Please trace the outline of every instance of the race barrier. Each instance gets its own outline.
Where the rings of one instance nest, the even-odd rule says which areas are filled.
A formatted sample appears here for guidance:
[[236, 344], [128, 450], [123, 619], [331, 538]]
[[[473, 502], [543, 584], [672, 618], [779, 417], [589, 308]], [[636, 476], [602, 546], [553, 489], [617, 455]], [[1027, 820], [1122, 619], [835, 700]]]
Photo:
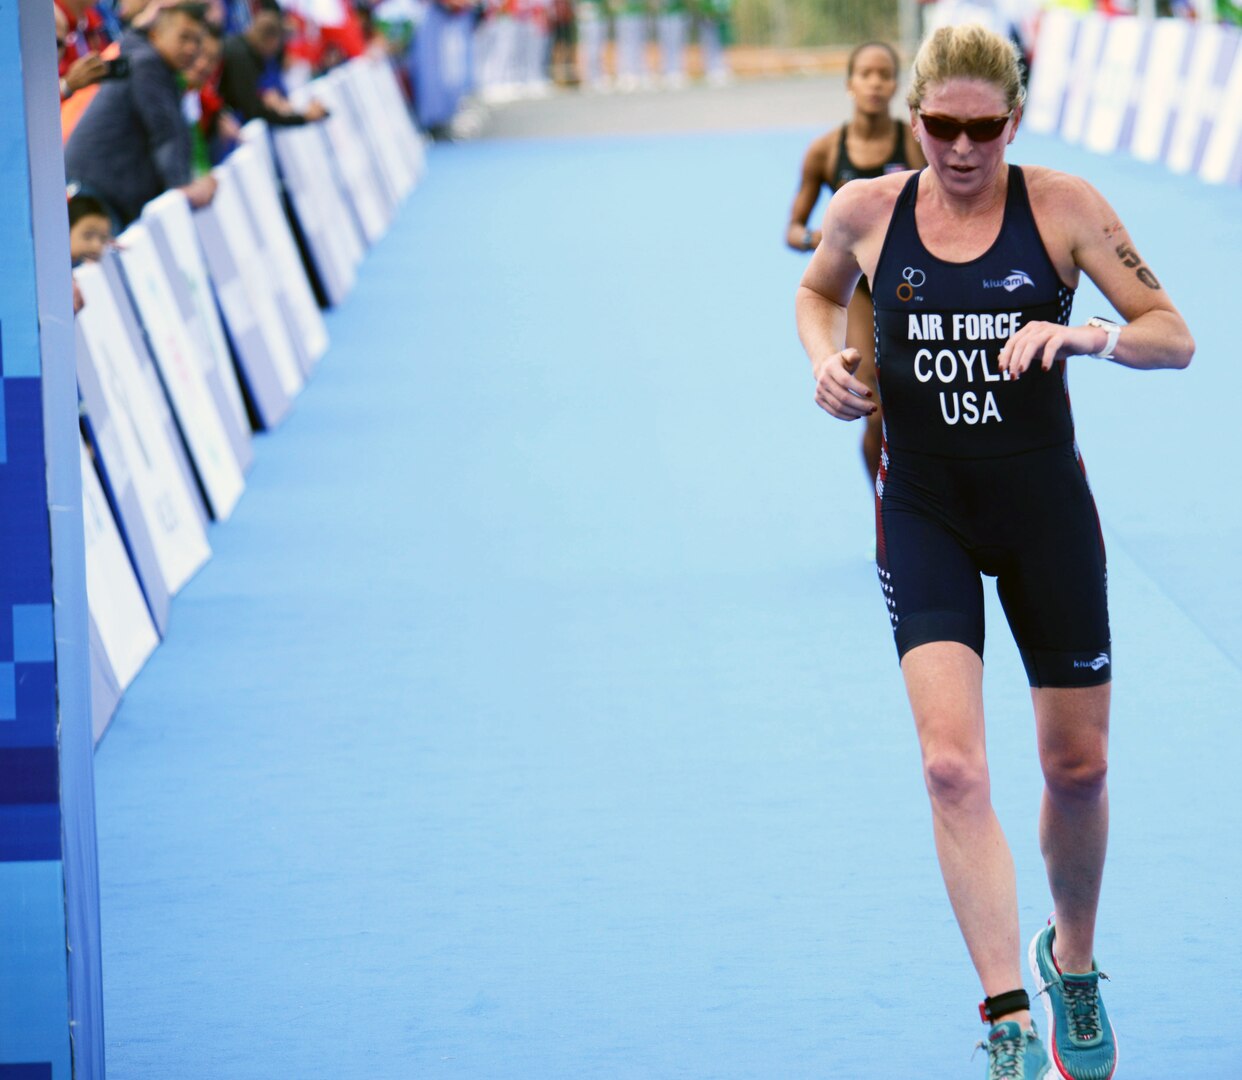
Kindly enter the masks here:
[[72, 272], [84, 307], [72, 315], [62, 152], [56, 102], [55, 34], [49, 6], [0, 4], [0, 92], [13, 106], [0, 119], [0, 142], [12, 194], [1, 210], [0, 325], [0, 1077], [93, 1080], [105, 1076], [92, 754], [128, 688], [168, 632], [177, 595], [211, 557], [211, 530], [235, 512], [254, 460], [255, 432], [279, 427], [330, 345], [322, 308], [346, 301], [368, 248], [383, 236], [425, 168], [423, 147], [388, 61], [368, 58], [353, 61], [305, 88], [333, 111], [328, 121], [273, 133], [260, 123], [246, 126], [243, 144], [216, 170], [217, 192], [210, 206], [194, 211], [178, 190], [154, 199], [102, 259]]
[[77, 318], [77, 364], [84, 432], [83, 465], [96, 479], [83, 485], [88, 528], [87, 573], [91, 634], [94, 738], [99, 740], [126, 689], [168, 629], [172, 599], [210, 557], [209, 523], [227, 521], [245, 491], [245, 474], [253, 462], [252, 427], [269, 431], [283, 420], [329, 346], [328, 332], [315, 292], [331, 307], [346, 300], [368, 247], [382, 236], [426, 167], [422, 144], [388, 63], [363, 58], [304, 87], [305, 97], [320, 97], [333, 113], [326, 122], [272, 131], [261, 120], [245, 125], [242, 145], [214, 171], [218, 188], [211, 205], [194, 212], [181, 192], [169, 192], [150, 203], [98, 264], [79, 267], [75, 276], [86, 305]]
[[1044, 13], [1037, 41], [1025, 118], [1032, 131], [1056, 135], [1100, 153], [1126, 152], [1143, 161], [1160, 162], [1175, 173], [1194, 174], [1209, 183], [1242, 184], [1242, 31], [1232, 26], [1170, 18], [1147, 20], [1131, 16], [1080, 15], [1061, 8]]
[[103, 1080], [102, 980], [90, 706], [90, 634], [86, 597], [82, 472], [77, 396], [72, 360], [74, 345], [68, 235], [58, 110], [55, 32], [50, 4], [0, 3], [0, 159], [4, 164], [6, 197], [0, 205], [0, 464], [0, 1076], [49, 1080]]

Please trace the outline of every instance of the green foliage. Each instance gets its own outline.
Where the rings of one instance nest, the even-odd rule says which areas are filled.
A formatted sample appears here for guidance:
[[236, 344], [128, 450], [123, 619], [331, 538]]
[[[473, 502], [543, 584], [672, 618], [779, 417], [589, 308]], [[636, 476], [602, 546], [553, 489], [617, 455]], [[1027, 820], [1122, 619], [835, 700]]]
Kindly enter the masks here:
[[834, 46], [849, 46], [873, 39], [895, 41], [898, 33], [898, 0], [735, 0], [734, 21], [737, 42], [744, 45], [766, 45], [790, 48]]

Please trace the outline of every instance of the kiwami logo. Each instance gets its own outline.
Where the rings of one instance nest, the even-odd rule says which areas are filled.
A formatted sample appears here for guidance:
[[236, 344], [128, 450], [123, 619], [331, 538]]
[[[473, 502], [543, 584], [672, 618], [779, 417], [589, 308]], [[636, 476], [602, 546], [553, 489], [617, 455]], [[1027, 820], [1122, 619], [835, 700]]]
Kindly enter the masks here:
[[1074, 661], [1073, 666], [1076, 669], [1082, 669], [1089, 668], [1094, 671], [1098, 671], [1105, 666], [1109, 665], [1110, 661], [1109, 656], [1104, 653], [1100, 653], [1095, 659], [1088, 661]]
[[1024, 285], [1035, 286], [1033, 280], [1023, 271], [1014, 269], [1005, 278], [983, 278], [983, 288], [1003, 288], [1008, 292], [1012, 292]]

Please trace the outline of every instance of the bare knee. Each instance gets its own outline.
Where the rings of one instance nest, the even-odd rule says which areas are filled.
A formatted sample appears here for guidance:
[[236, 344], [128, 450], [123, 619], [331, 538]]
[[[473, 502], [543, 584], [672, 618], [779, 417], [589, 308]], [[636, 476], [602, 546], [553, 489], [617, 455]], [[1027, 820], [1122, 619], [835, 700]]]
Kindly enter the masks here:
[[1103, 747], [1087, 749], [1080, 748], [1045, 751], [1042, 764], [1046, 785], [1050, 796], [1060, 801], [1092, 801], [1102, 796], [1106, 788], [1108, 766], [1106, 753]]
[[988, 804], [990, 797], [989, 778], [985, 758], [969, 751], [953, 747], [933, 748], [924, 750], [924, 776], [928, 792], [933, 804], [942, 809], [965, 809]]

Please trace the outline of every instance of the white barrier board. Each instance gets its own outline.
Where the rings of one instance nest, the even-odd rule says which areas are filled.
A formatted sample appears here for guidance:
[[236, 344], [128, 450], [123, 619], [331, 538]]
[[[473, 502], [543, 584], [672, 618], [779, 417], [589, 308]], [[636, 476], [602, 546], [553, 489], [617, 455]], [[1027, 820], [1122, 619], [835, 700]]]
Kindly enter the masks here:
[[1231, 61], [1236, 47], [1235, 34], [1218, 25], [1205, 24], [1198, 27], [1193, 39], [1189, 69], [1176, 109], [1176, 117], [1165, 163], [1174, 173], [1185, 173], [1197, 170], [1202, 160], [1219, 103], [1226, 65]]
[[1087, 148], [1098, 153], [1111, 153], [1124, 148], [1123, 137], [1127, 140], [1132, 132], [1139, 67], [1150, 26], [1149, 22], [1133, 17], [1116, 17], [1109, 20], [1106, 37], [1091, 99], [1084, 140]]
[[353, 288], [366, 246], [353, 210], [340, 191], [324, 133], [317, 126], [276, 129], [272, 133], [275, 153], [302, 232], [331, 305], [338, 306]]
[[330, 115], [322, 123], [331, 145], [333, 155], [368, 243], [374, 244], [386, 233], [392, 222], [394, 206], [389, 203], [367, 147], [352, 118], [352, 111], [339, 86], [340, 68], [311, 83], [311, 94], [329, 109]]
[[1107, 26], [1106, 17], [1096, 14], [1091, 14], [1081, 18], [1067, 89], [1064, 112], [1062, 117], [1060, 131], [1063, 138], [1072, 143], [1079, 143], [1083, 137], [1095, 82], [1095, 74], [1099, 64]]
[[141, 219], [150, 232], [174, 295], [181, 309], [181, 316], [240, 466], [245, 470], [253, 461], [250, 424], [199, 243], [188, 201], [182, 192], [173, 189], [144, 206]]
[[1242, 183], [1242, 52], [1238, 52], [1233, 62], [1229, 80], [1225, 87], [1221, 104], [1204, 154], [1200, 172], [1201, 178], [1212, 183]]
[[327, 350], [328, 343], [327, 330], [289, 227], [279, 192], [266, 126], [258, 121], [253, 121], [244, 128], [246, 143], [235, 151], [226, 163], [236, 175], [255, 224], [283, 310], [292, 323], [307, 375]]
[[179, 313], [148, 229], [140, 222], [132, 225], [118, 238], [120, 258], [128, 286], [170, 400], [214, 517], [222, 521], [228, 518], [244, 490], [244, 478], [221, 417]]
[[84, 440], [80, 441], [87, 594], [90, 616], [96, 625], [109, 667], [120, 691], [126, 689], [158, 645], [159, 638], [131, 563]]
[[208, 259], [221, 308], [234, 341], [248, 371], [248, 378], [269, 425], [280, 420], [305, 384], [297, 345], [294, 340], [295, 328], [281, 310], [270, 259], [264, 254], [258, 229], [247, 206], [241, 184], [228, 162], [214, 171], [219, 186], [211, 205], [199, 213], [195, 221]]
[[403, 201], [414, 185], [413, 174], [401, 151], [394, 143], [388, 121], [385, 116], [383, 101], [376, 90], [374, 82], [362, 64], [353, 64], [346, 67], [344, 86], [353, 95], [362, 130], [382, 171], [390, 192], [397, 203]]
[[1158, 19], [1152, 30], [1146, 68], [1143, 74], [1133, 137], [1130, 142], [1130, 152], [1141, 160], [1152, 162], [1163, 160], [1167, 154], [1177, 102], [1180, 98], [1185, 67], [1191, 42], [1191, 24], [1181, 19]]
[[[426, 153], [425, 146], [411, 118], [409, 106], [401, 90], [391, 63], [382, 59], [373, 58], [362, 60], [370, 69], [379, 97], [385, 104], [383, 115], [389, 120], [394, 140], [403, 153], [411, 170], [415, 184], [422, 180], [426, 170]], [[446, 43], [458, 40], [455, 34], [446, 39]], [[464, 83], [465, 75], [456, 75], [456, 79]], [[464, 53], [464, 44], [460, 51]], [[464, 56], [460, 62], [464, 64]]]
[[1043, 13], [1036, 47], [1030, 87], [1024, 114], [1024, 123], [1034, 132], [1044, 134], [1056, 133], [1060, 125], [1069, 81], [1079, 21], [1070, 11], [1063, 9], [1051, 9]]
[[101, 267], [87, 264], [74, 272], [86, 305], [76, 319], [88, 349], [78, 359], [92, 365], [93, 378], [79, 377], [79, 382], [97, 387], [100, 398], [98, 411], [106, 413], [107, 424], [97, 423], [87, 399], [88, 415], [98, 436], [98, 450], [114, 494], [131, 490], [166, 591], [174, 595], [211, 556], [197, 501], [180, 466], [181, 453], [149, 358], [140, 356], [137, 350], [146, 346], [131, 341], [119, 307]]

